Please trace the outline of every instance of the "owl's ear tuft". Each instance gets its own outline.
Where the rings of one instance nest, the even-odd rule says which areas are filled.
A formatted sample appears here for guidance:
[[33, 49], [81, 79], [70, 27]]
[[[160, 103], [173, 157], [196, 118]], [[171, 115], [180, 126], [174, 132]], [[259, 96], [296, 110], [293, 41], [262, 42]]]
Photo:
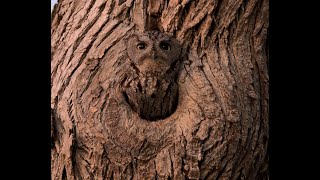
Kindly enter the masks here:
[[127, 43], [129, 40], [130, 39], [135, 37], [137, 40], [139, 35], [137, 33], [133, 32], [133, 33], [128, 35], [124, 37], [124, 41]]

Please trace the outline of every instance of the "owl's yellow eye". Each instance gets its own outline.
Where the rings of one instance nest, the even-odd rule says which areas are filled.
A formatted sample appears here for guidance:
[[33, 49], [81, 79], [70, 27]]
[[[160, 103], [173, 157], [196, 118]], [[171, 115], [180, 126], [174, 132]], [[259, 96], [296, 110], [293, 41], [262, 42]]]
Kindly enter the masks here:
[[170, 44], [166, 42], [161, 42], [159, 46], [160, 46], [161, 49], [166, 50], [170, 50], [171, 48]]
[[137, 48], [138, 50], [142, 50], [146, 48], [146, 44], [144, 43], [139, 43], [138, 45], [137, 43]]

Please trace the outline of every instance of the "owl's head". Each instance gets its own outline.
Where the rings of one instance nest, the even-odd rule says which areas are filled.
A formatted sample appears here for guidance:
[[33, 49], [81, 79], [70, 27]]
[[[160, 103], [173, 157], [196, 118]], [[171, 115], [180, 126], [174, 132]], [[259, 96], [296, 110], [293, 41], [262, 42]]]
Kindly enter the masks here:
[[169, 35], [162, 33], [158, 31], [150, 31], [143, 33], [135, 33], [131, 35], [128, 39], [127, 44], [127, 50], [128, 56], [136, 65], [140, 66], [144, 64], [155, 64], [161, 66], [171, 66], [171, 64], [179, 59], [181, 52], [181, 47], [179, 41]]

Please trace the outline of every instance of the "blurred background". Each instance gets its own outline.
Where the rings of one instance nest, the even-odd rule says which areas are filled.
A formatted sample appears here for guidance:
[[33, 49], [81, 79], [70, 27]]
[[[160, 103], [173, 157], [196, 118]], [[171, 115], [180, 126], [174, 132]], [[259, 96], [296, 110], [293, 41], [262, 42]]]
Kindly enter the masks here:
[[56, 5], [57, 1], [58, 0], [51, 0], [51, 12], [54, 6], [55, 3]]

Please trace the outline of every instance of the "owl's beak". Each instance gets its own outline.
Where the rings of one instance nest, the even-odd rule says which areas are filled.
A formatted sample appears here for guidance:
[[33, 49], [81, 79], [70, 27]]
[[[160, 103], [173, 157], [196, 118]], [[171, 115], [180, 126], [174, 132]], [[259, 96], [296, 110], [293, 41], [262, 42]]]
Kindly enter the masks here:
[[151, 54], [152, 59], [154, 59], [154, 61], [157, 57], [157, 55], [155, 51], [152, 51]]

